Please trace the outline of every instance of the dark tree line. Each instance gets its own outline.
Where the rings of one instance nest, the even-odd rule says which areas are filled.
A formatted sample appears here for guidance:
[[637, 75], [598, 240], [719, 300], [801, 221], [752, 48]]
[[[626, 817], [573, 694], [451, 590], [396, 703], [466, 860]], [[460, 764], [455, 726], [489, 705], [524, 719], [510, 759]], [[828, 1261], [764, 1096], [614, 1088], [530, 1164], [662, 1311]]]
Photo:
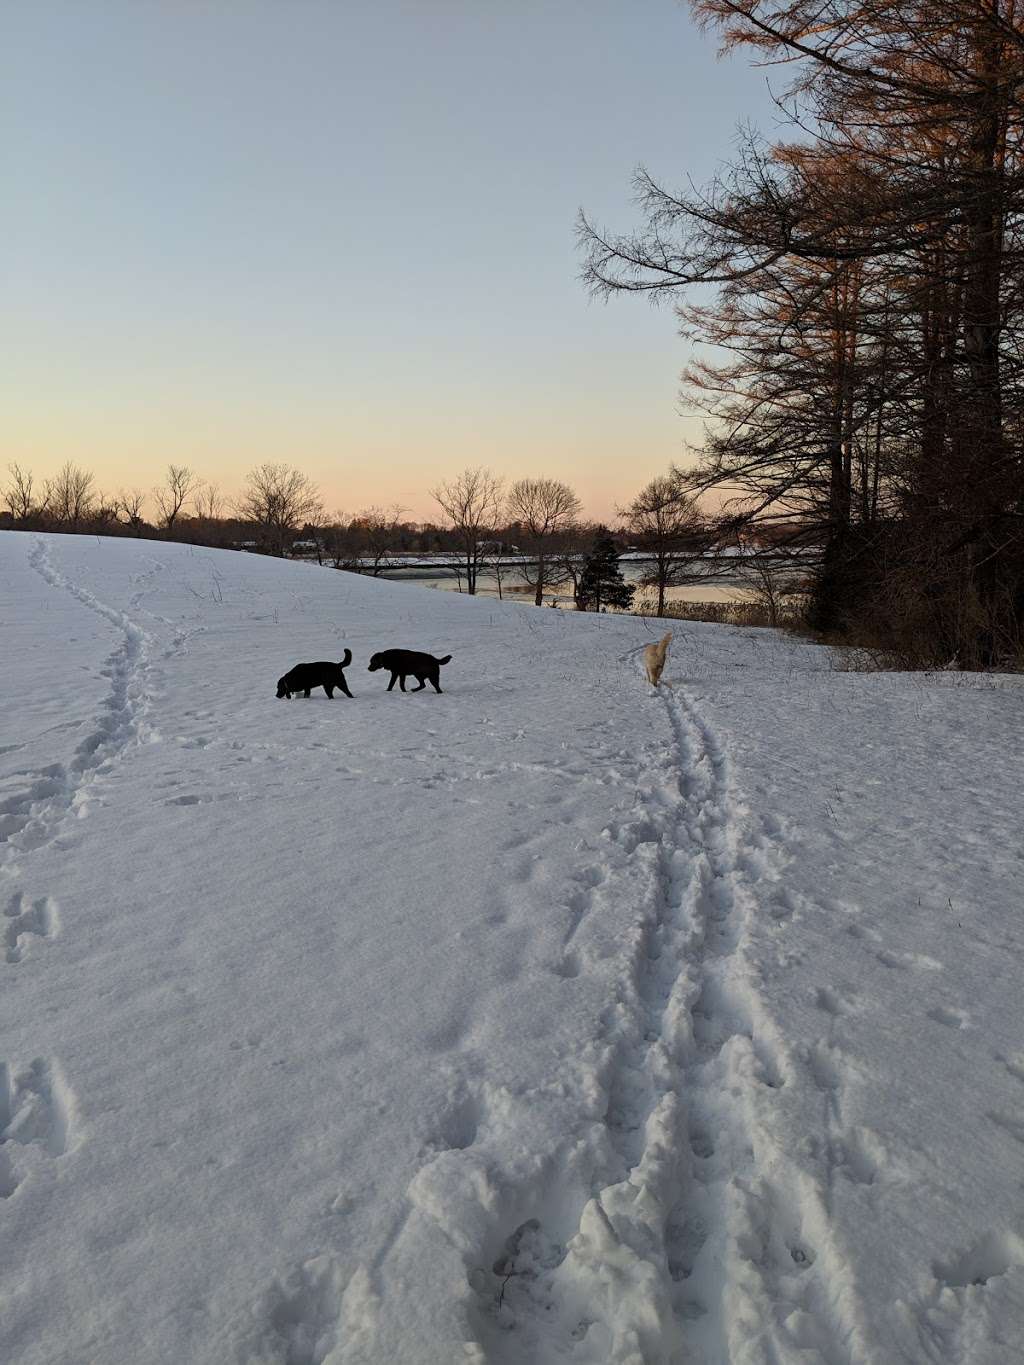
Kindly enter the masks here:
[[638, 178], [645, 222], [629, 236], [608, 235], [582, 220], [589, 283], [599, 292], [631, 291], [675, 298], [685, 334], [710, 347], [684, 374], [685, 397], [708, 414], [706, 446], [686, 481], [690, 491], [728, 490], [722, 533], [754, 525], [822, 549], [812, 602], [812, 623], [931, 664], [956, 659], [965, 667], [999, 665], [1024, 653], [1024, 372], [1022, 368], [1024, 181], [1020, 139], [1024, 117], [1024, 18], [1012, 0], [940, 0], [926, 6], [895, 1], [690, 0], [697, 17], [730, 47], [745, 46], [762, 62], [785, 64], [794, 77], [781, 104], [793, 136], [769, 145], [750, 135], [735, 159], [704, 192], [673, 193], [644, 173]]
[[[97, 492], [92, 474], [70, 463], [40, 485], [29, 471], [11, 464], [7, 484], [0, 488], [9, 524], [17, 528], [156, 538], [284, 556], [299, 555], [336, 568], [377, 575], [395, 567], [404, 557], [427, 556], [440, 560], [458, 577], [460, 589], [474, 595], [484, 571], [503, 589], [528, 593], [539, 606], [551, 594], [569, 586], [577, 610], [625, 609], [634, 592], [623, 585], [617, 557], [626, 544], [649, 555], [650, 568], [640, 582], [657, 590], [657, 615], [664, 614], [667, 589], [702, 577], [697, 567], [708, 538], [703, 520], [677, 471], [653, 479], [621, 513], [622, 527], [617, 531], [581, 519], [581, 502], [570, 486], [551, 478], [517, 479], [506, 491], [501, 480], [483, 468], [470, 469], [440, 485], [432, 492], [444, 518], [442, 524], [408, 522], [401, 507], [370, 507], [355, 515], [325, 512], [317, 487], [302, 472], [283, 464], [266, 463], [249, 472], [242, 495], [231, 503], [187, 466], [169, 465], [165, 482], [149, 496], [137, 488], [107, 498]], [[155, 506], [157, 516], [147, 521], [146, 505]]]

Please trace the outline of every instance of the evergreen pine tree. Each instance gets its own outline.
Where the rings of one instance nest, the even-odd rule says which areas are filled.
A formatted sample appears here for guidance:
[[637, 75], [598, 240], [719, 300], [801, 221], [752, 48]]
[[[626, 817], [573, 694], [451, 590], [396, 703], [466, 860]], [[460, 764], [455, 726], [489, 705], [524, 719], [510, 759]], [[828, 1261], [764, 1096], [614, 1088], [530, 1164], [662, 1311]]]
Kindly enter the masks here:
[[602, 528], [596, 537], [592, 549], [585, 559], [578, 592], [578, 602], [581, 609], [599, 611], [605, 606], [625, 610], [629, 609], [635, 591], [634, 587], [626, 584], [619, 563], [619, 554], [609, 533]]

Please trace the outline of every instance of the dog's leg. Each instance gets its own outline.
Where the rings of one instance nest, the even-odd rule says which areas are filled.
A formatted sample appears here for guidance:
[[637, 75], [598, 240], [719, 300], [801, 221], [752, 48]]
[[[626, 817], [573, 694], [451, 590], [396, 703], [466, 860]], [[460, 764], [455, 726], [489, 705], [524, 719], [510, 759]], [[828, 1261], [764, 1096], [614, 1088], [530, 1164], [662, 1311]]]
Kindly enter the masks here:
[[400, 690], [405, 693], [406, 689], [405, 684], [407, 675], [401, 674], [399, 677]]
[[439, 685], [438, 677], [431, 677], [430, 680], [437, 694], [441, 694], [442, 690]]
[[418, 677], [418, 686], [411, 690], [415, 691], [422, 690], [426, 687], [426, 680], [422, 677]]
[[398, 673], [392, 673], [390, 681], [387, 690], [390, 692], [393, 688], [398, 677]]
[[325, 684], [324, 689], [328, 698], [333, 700], [333, 685]]
[[352, 698], [352, 695], [343, 676], [340, 680], [339, 684], [342, 691], [347, 697]]

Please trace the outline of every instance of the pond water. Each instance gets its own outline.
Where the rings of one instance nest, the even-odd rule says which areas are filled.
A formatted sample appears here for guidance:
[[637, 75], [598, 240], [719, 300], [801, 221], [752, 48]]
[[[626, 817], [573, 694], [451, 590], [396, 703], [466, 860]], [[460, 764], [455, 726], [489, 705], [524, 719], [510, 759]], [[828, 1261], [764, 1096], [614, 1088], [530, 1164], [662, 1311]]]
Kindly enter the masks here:
[[[751, 588], [740, 580], [736, 573], [716, 562], [710, 565], [702, 580], [668, 588], [666, 595], [667, 601], [724, 602], [749, 600]], [[409, 583], [444, 591], [460, 591], [459, 579], [441, 566], [422, 568], [409, 566], [400, 570], [393, 570], [380, 575], [392, 582]], [[503, 573], [500, 594], [497, 580], [491, 571], [480, 571], [477, 587], [478, 595], [520, 602], [533, 601], [534, 590], [524, 585], [516, 574], [507, 570]], [[573, 606], [571, 584], [565, 584], [544, 590], [544, 603], [549, 606], [553, 599], [561, 606]], [[626, 582], [638, 585], [648, 566], [624, 560], [621, 565]], [[656, 601], [656, 588], [639, 586], [634, 601], [635, 610], [643, 597]]]

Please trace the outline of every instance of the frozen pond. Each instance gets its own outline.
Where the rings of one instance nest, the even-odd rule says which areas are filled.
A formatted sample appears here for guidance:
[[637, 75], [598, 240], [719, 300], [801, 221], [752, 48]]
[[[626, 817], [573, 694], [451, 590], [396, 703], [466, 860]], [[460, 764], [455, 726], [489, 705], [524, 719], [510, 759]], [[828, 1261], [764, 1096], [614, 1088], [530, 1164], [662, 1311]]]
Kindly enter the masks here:
[[[729, 561], [712, 561], [702, 576], [694, 581], [669, 588], [665, 597], [670, 601], [740, 601], [748, 598], [750, 585], [743, 580]], [[441, 564], [428, 566], [420, 564], [387, 570], [380, 575], [391, 581], [456, 592], [464, 589], [464, 585], [450, 568]], [[523, 583], [521, 575], [507, 566], [502, 573], [500, 593], [497, 579], [492, 570], [481, 571], [478, 578], [477, 595], [496, 598], [501, 597], [514, 601], [532, 601], [534, 589]], [[573, 605], [572, 584], [567, 582], [544, 591], [545, 605], [555, 599], [561, 607]], [[637, 584], [649, 569], [649, 563], [623, 559], [621, 564], [626, 582]], [[642, 597], [656, 598], [656, 588], [650, 587], [638, 589], [634, 604], [638, 605]]]

